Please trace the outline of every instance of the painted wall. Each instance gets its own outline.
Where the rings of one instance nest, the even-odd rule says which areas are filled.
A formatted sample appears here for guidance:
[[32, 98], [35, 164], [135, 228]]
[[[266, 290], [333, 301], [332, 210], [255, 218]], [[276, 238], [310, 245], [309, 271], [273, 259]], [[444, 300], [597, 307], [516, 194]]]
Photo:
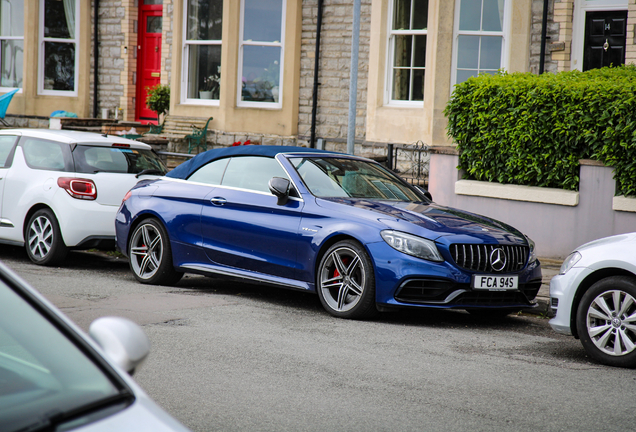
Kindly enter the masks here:
[[581, 165], [580, 174], [579, 201], [577, 206], [570, 206], [509, 200], [479, 196], [459, 195], [455, 193], [455, 183], [461, 178], [457, 169], [459, 163], [457, 154], [431, 154], [429, 188], [435, 202], [442, 205], [454, 207], [491, 217], [516, 227], [535, 241], [538, 255], [542, 257], [562, 259], [578, 246], [589, 241], [612, 235], [636, 231], [636, 213], [612, 210], [615, 187], [612, 167], [592, 165]]

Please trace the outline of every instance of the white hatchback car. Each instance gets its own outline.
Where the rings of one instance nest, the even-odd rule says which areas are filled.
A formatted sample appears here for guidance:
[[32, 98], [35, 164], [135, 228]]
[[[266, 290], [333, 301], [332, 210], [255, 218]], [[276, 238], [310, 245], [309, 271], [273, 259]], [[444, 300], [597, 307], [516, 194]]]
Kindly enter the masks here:
[[69, 249], [114, 248], [115, 235], [114, 226], [115, 215], [126, 193], [144, 176], [160, 176], [167, 172], [165, 165], [149, 145], [115, 136], [73, 131], [40, 129], [0, 129], [0, 243], [25, 246], [30, 259], [38, 265], [58, 265], [66, 256]]
[[551, 327], [557, 332], [574, 336], [580, 339], [588, 355], [597, 361], [607, 365], [621, 367], [636, 367], [636, 233], [630, 233], [600, 239], [580, 246], [566, 258], [560, 270], [560, 274], [552, 278], [550, 285], [550, 305], [556, 315], [550, 322]]
[[108, 432], [188, 432], [186, 428], [155, 404], [135, 382], [130, 375], [148, 355], [150, 348], [149, 340], [138, 325], [126, 319], [115, 317], [99, 318], [91, 324], [88, 338], [78, 327], [31, 287], [0, 262], [0, 432], [47, 431]]

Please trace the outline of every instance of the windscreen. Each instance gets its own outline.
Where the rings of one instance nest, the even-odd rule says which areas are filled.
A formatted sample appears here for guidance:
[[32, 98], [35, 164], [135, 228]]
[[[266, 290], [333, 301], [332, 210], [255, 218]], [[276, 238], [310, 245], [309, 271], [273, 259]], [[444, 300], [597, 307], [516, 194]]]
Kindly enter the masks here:
[[119, 390], [115, 386], [96, 364], [39, 312], [0, 280], [0, 431], [21, 430], [39, 419], [44, 419], [53, 413], [65, 413], [117, 394]]
[[312, 157], [290, 158], [290, 160], [312, 194], [318, 197], [344, 197], [374, 199], [411, 202], [423, 200], [415, 192], [387, 170], [378, 165], [364, 161], [345, 158], [330, 157], [326, 158]]
[[167, 173], [167, 169], [159, 157], [152, 150], [115, 147], [79, 145], [73, 151], [73, 156], [75, 164], [75, 171], [79, 173], [95, 173], [99, 172], [136, 174], [146, 170], [150, 170], [157, 171], [158, 176]]

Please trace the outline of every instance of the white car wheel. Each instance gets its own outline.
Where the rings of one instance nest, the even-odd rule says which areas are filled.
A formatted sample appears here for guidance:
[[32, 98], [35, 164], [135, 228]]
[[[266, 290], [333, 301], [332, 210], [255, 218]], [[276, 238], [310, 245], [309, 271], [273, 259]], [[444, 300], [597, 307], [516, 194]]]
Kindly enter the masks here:
[[41, 209], [34, 213], [28, 221], [25, 236], [25, 244], [27, 253], [30, 259], [35, 263], [39, 265], [56, 265], [63, 261], [67, 254], [68, 250], [62, 238], [58, 223], [56, 217], [50, 209]]
[[577, 327], [581, 341], [588, 354], [597, 361], [611, 366], [626, 367], [636, 367], [636, 283], [633, 278], [622, 276], [613, 276], [601, 280], [592, 285], [582, 298], [577, 311]]

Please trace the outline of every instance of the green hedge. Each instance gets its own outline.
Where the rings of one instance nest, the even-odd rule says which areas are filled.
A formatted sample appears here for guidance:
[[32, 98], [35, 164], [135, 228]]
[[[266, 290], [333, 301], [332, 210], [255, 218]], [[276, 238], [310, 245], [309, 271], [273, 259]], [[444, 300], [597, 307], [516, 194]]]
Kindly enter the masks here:
[[460, 166], [471, 179], [504, 183], [578, 190], [579, 180], [579, 159], [595, 159], [615, 168], [618, 195], [636, 195], [636, 66], [622, 66], [581, 72], [577, 71], [537, 75], [526, 73], [480, 75], [456, 86], [445, 111], [449, 121], [448, 133], [457, 145], [460, 153]]

